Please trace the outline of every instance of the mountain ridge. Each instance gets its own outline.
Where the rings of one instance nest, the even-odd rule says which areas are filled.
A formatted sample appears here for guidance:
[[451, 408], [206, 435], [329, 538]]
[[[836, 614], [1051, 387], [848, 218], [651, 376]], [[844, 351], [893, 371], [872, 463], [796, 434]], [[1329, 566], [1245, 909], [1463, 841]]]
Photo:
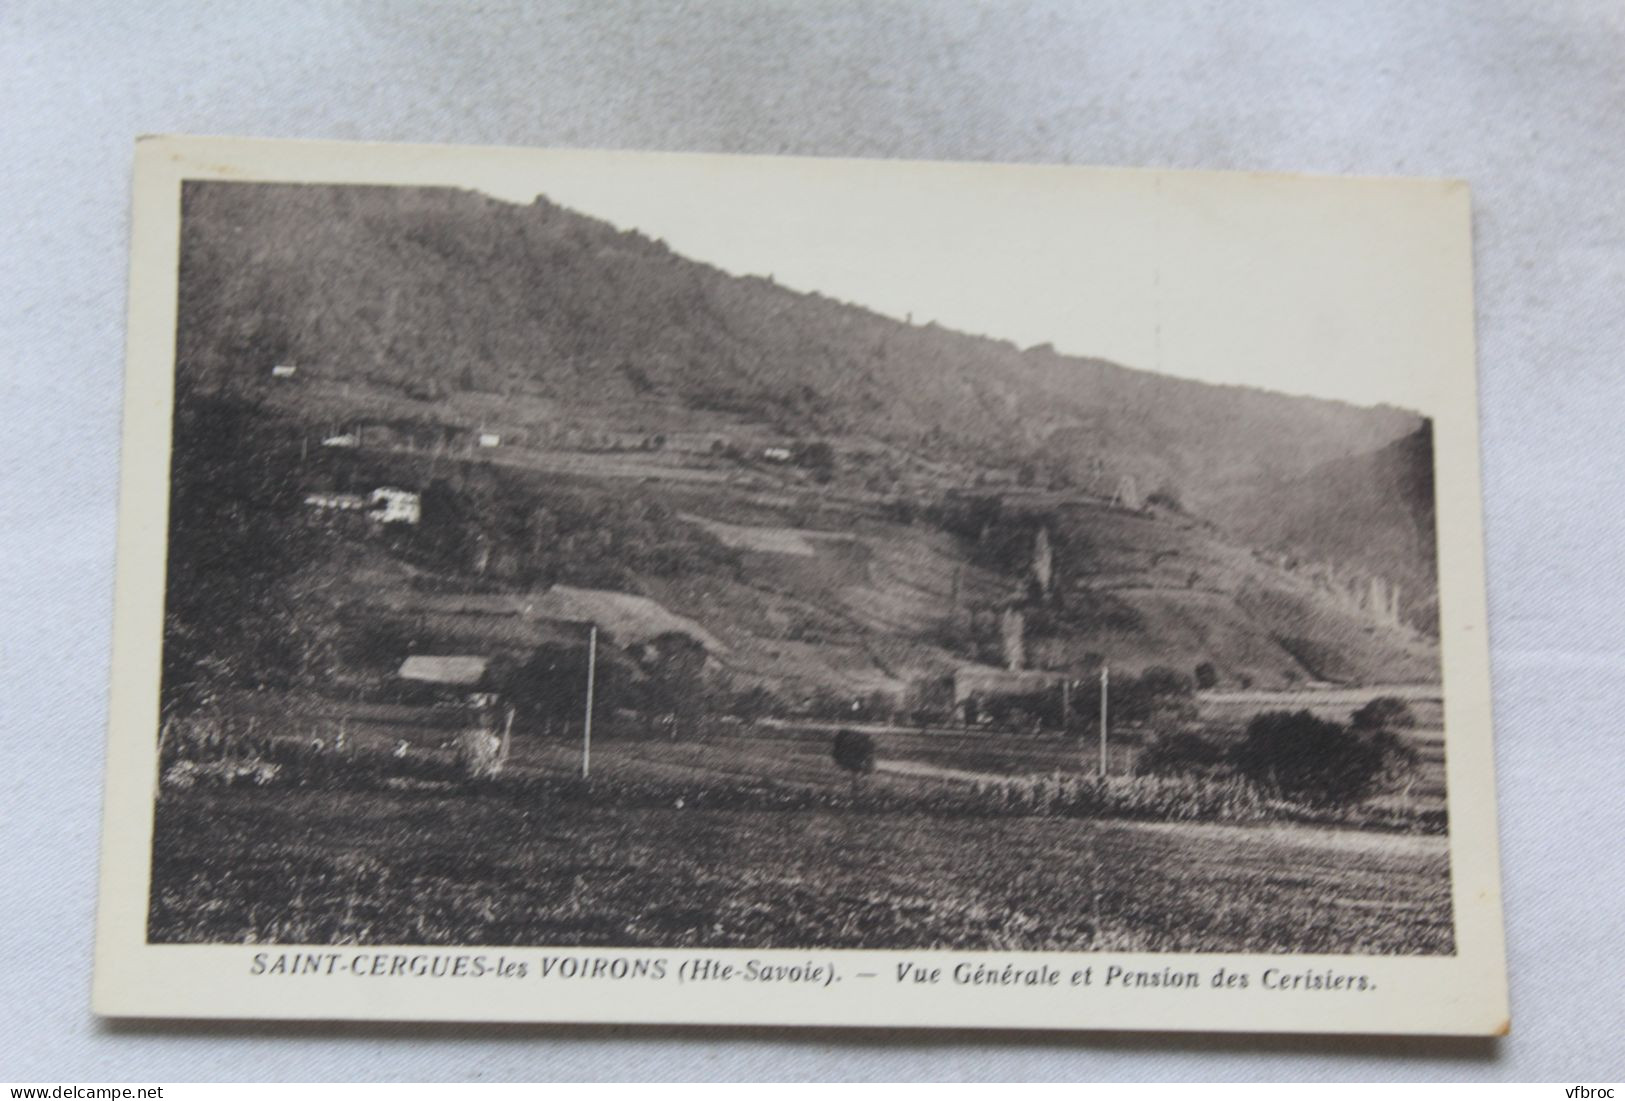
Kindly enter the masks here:
[[[1181, 378], [930, 324], [914, 325], [861, 306], [681, 256], [660, 240], [569, 210], [542, 196], [524, 205], [461, 189], [194, 182], [183, 193], [179, 360], [183, 375], [252, 387], [264, 385], [271, 362], [320, 363], [334, 381], [391, 394], [430, 419], [506, 417], [516, 429], [573, 416], [606, 427], [754, 430], [764, 437], [876, 441], [902, 457], [874, 473], [906, 490], [914, 459], [972, 479], [995, 476], [1110, 495], [1126, 485], [1140, 498], [1155, 494], [1268, 548], [1293, 542], [1261, 519], [1286, 501], [1308, 521], [1315, 510], [1312, 490], [1285, 491], [1311, 470], [1373, 454], [1427, 427], [1425, 418], [1405, 410]], [[1413, 580], [1430, 574], [1414, 549], [1395, 572]], [[1373, 514], [1416, 514], [1415, 502], [1399, 500]]]

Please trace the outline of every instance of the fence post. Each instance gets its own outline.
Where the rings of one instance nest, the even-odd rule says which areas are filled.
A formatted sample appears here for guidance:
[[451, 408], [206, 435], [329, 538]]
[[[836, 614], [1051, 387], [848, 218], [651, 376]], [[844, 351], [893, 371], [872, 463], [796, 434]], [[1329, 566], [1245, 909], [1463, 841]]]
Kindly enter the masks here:
[[1099, 755], [1099, 777], [1104, 778], [1108, 773], [1108, 707], [1109, 685], [1109, 665], [1103, 664], [1101, 674], [1101, 701]]

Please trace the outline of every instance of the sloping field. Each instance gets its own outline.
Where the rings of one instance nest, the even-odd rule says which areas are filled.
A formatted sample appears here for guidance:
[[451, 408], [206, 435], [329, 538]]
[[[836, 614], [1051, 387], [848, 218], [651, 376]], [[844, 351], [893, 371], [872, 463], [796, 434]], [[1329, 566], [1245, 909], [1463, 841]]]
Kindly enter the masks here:
[[1203, 662], [1213, 662], [1228, 681], [1244, 678], [1259, 684], [1283, 684], [1294, 678], [1308, 680], [1306, 672], [1227, 594], [1198, 590], [1144, 588], [1112, 591], [1104, 597], [1091, 597], [1089, 607], [1103, 605], [1102, 613], [1077, 616], [1065, 637], [1029, 648], [1043, 654], [1061, 652], [1074, 662], [1092, 653], [1108, 659], [1115, 668], [1134, 673], [1151, 666], [1163, 666], [1184, 672]]
[[897, 691], [904, 681], [892, 671], [876, 662], [874, 652], [862, 645], [846, 645], [785, 640], [760, 643], [737, 667], [746, 674], [806, 689], [822, 686], [838, 685], [843, 692], [858, 695], [879, 691]]
[[448, 593], [418, 592], [402, 586], [378, 589], [368, 602], [378, 610], [420, 616], [448, 628], [473, 632], [481, 619], [491, 622], [491, 632], [501, 637], [551, 637], [549, 623], [594, 621], [623, 646], [645, 641], [667, 632], [685, 633], [715, 653], [725, 652], [728, 647], [698, 622], [669, 610], [653, 599], [628, 593], [556, 585], [542, 592], [484, 593]]
[[991, 603], [1004, 589], [997, 576], [966, 564], [951, 537], [923, 527], [861, 524], [848, 534], [706, 521], [709, 530], [725, 534], [745, 555], [741, 578], [694, 581], [650, 579], [649, 590], [665, 605], [704, 624], [730, 645], [729, 668], [744, 677], [783, 685], [790, 694], [823, 686], [858, 695], [880, 690], [899, 696], [913, 678], [943, 674], [963, 661], [931, 642], [934, 630], [950, 616], [957, 581], [963, 604]]
[[1059, 511], [1056, 569], [1068, 601], [1086, 614], [1070, 617], [1067, 644], [1072, 651], [1098, 653], [1131, 668], [1157, 664], [1187, 669], [1202, 661], [1213, 661], [1224, 680], [1276, 687], [1297, 682], [1399, 683], [1434, 680], [1438, 675], [1437, 647], [1408, 630], [1381, 626], [1341, 607], [1307, 581], [1261, 560], [1249, 550], [1230, 544], [1209, 526], [1177, 515], [1136, 513], [1087, 502]]
[[570, 589], [566, 594], [423, 592], [401, 583], [370, 588], [351, 584], [351, 600], [340, 617], [348, 640], [351, 683], [367, 687], [394, 683], [395, 673], [408, 653], [475, 655], [523, 664], [542, 646], [582, 648], [586, 642], [585, 619], [601, 625], [604, 645], [630, 646], [671, 630], [690, 636], [707, 648], [712, 655], [726, 654], [727, 647], [700, 624], [670, 612], [651, 600], [629, 594]]
[[865, 540], [871, 552], [864, 577], [858, 583], [842, 587], [836, 597], [854, 620], [873, 632], [920, 636], [927, 633], [962, 608], [994, 605], [1013, 586], [1011, 581], [965, 562], [963, 550], [946, 534], [925, 529], [899, 526], [885, 537], [871, 536]]
[[1238, 606], [1277, 642], [1280, 648], [1292, 656], [1310, 679], [1342, 683], [1405, 682], [1437, 678], [1441, 673], [1436, 645], [1407, 630], [1379, 626], [1337, 607], [1330, 599], [1293, 578], [1254, 577], [1237, 597]]
[[[1185, 671], [1211, 661], [1225, 684], [1273, 687], [1329, 681], [1360, 683], [1423, 681], [1437, 677], [1437, 647], [1408, 630], [1384, 627], [1351, 613], [1299, 578], [1228, 542], [1210, 526], [1177, 514], [1135, 512], [1077, 498], [1062, 508], [1052, 502], [1028, 514], [1029, 503], [1009, 506], [1008, 524], [1050, 524], [1055, 534], [1057, 601], [1048, 614], [1055, 624], [1029, 630], [1028, 654], [1045, 668], [1085, 667], [1102, 657], [1130, 673], [1158, 664]], [[947, 625], [971, 611], [996, 608], [1017, 590], [1023, 578], [972, 564], [977, 548], [929, 525], [889, 523], [853, 515], [843, 536], [789, 525], [725, 523], [691, 512], [683, 514], [745, 554], [742, 578], [687, 588], [678, 582], [656, 589], [663, 602], [723, 636], [737, 653], [736, 667], [743, 675], [804, 685], [823, 684], [845, 691], [902, 690], [911, 678], [941, 674], [969, 658], [941, 648]]]
[[[833, 493], [768, 498], [739, 486], [674, 492], [669, 506], [739, 555], [730, 568], [674, 569], [627, 578], [629, 593], [560, 585], [544, 593], [424, 591], [457, 582], [392, 559], [384, 547], [335, 541], [334, 558], [313, 571], [322, 585], [348, 602], [351, 625], [363, 630], [367, 613], [408, 618], [417, 636], [464, 652], [512, 652], [553, 639], [544, 621], [596, 622], [622, 647], [674, 630], [694, 637], [744, 683], [764, 683], [788, 699], [828, 690], [858, 696], [880, 691], [899, 698], [915, 683], [987, 655], [988, 616], [1023, 587], [1024, 547], [1040, 523], [1052, 530], [1055, 549], [1056, 598], [1030, 619], [1027, 653], [1038, 668], [1088, 668], [1101, 659], [1130, 674], [1156, 664], [1184, 672], [1212, 662], [1224, 687], [1424, 681], [1437, 678], [1437, 647], [1407, 630], [1382, 627], [1342, 608], [1306, 581], [1226, 541], [1211, 525], [1164, 509], [1138, 513], [1079, 496], [1066, 502], [1013, 495], [990, 541], [950, 534], [932, 522], [887, 520], [874, 499], [864, 504]], [[625, 492], [609, 480], [577, 479], [571, 491], [584, 497]]]
[[592, 621], [612, 634], [623, 646], [648, 640], [669, 632], [687, 634], [714, 653], [724, 652], [727, 648], [719, 639], [693, 620], [670, 611], [654, 600], [632, 594], [580, 588], [566, 585], [556, 585], [531, 599], [534, 614], [554, 619]]
[[730, 548], [764, 554], [778, 554], [805, 557], [813, 556], [816, 552], [807, 532], [787, 527], [751, 526], [713, 521], [691, 513], [679, 513], [680, 518], [699, 525], [712, 534], [722, 543]]

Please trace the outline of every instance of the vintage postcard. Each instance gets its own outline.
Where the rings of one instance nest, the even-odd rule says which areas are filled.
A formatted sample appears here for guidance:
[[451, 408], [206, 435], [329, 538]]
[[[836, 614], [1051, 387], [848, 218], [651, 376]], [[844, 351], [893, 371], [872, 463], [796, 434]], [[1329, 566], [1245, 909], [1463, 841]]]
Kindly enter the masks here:
[[109, 1015], [1486, 1034], [1507, 1030], [1481, 547], [1469, 193], [1460, 182], [751, 157], [155, 138], [137, 143], [115, 653], [95, 1009]]

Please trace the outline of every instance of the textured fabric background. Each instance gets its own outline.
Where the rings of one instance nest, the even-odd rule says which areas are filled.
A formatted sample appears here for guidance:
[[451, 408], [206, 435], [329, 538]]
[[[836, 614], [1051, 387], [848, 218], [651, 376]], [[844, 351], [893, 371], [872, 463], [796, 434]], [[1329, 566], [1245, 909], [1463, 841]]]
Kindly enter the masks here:
[[[1617, 1079], [1625, 1075], [1619, 945], [1625, 934], [1620, 702], [1625, 683], [1621, 410], [1625, 405], [1625, 9], [1617, 0], [1023, 3], [694, 2], [665, 4], [65, 3], [0, 3], [0, 479], [0, 739], [7, 753], [0, 774], [0, 1079], [76, 1080], [284, 1078], [1412, 1078]], [[130, 157], [137, 133], [174, 131], [274, 136], [1461, 176], [1475, 188], [1488, 545], [1514, 1034], [1500, 1043], [1177, 1036], [817, 1033], [659, 1029], [98, 1023], [87, 1010], [111, 605]]]

